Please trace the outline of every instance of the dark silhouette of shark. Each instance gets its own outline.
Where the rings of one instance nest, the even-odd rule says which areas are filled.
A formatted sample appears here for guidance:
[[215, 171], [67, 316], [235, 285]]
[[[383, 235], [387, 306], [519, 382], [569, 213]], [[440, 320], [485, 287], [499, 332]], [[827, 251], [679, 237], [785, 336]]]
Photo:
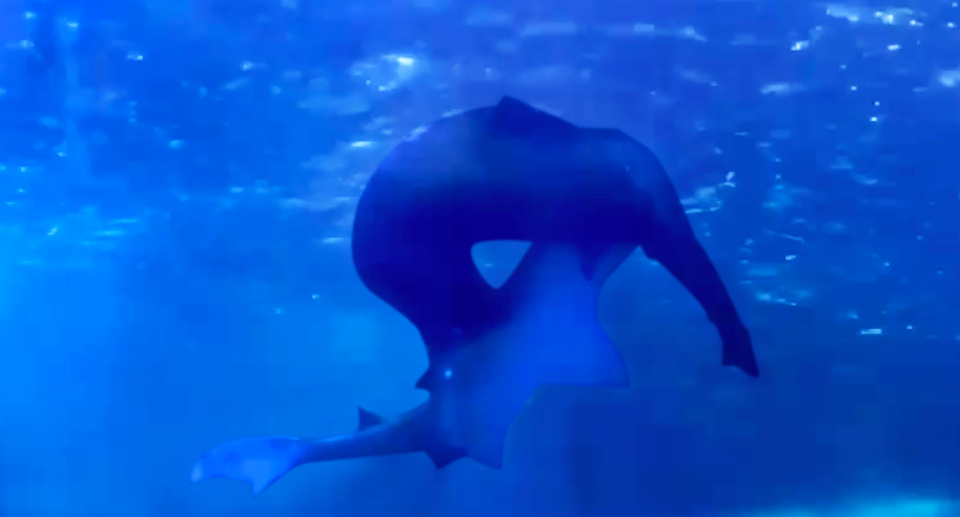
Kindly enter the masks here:
[[[756, 378], [758, 370], [749, 335], [708, 255], [697, 241], [670, 180], [651, 150], [617, 130], [581, 128], [506, 96], [495, 106], [459, 113], [417, 130], [389, 154], [370, 180], [357, 206], [352, 243], [354, 263], [365, 286], [412, 321], [421, 334], [428, 351], [429, 367], [415, 386], [430, 392], [428, 401], [390, 422], [360, 408], [360, 427], [355, 433], [324, 439], [271, 436], [242, 438], [216, 446], [196, 463], [191, 479], [225, 478], [246, 481], [256, 496], [291, 469], [304, 463], [424, 451], [439, 469], [465, 456], [493, 468], [500, 468], [507, 429], [536, 390], [542, 385], [628, 386], [628, 374], [619, 353], [600, 327], [596, 313], [601, 286], [637, 246], [671, 272], [700, 303], [722, 339], [722, 362]], [[475, 267], [470, 250], [477, 243], [496, 240], [528, 241], [532, 244], [511, 276], [499, 289], [490, 286]]]

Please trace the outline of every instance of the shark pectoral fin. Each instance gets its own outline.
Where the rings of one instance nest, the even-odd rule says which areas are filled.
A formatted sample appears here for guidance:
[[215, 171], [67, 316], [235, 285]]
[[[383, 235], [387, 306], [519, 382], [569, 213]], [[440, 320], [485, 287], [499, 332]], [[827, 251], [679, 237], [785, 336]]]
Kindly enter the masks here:
[[688, 221], [677, 217], [671, 225], [660, 225], [657, 232], [643, 242], [642, 246], [647, 256], [656, 260], [680, 282], [702, 307], [720, 335], [722, 343], [722, 366], [734, 366], [751, 377], [759, 377], [759, 371], [749, 332], [742, 322], [735, 306], [713, 263], [697, 240]]
[[608, 133], [608, 141], [620, 143], [608, 147], [612, 158], [619, 161], [631, 174], [636, 188], [637, 202], [633, 217], [636, 240], [648, 257], [657, 261], [696, 299], [720, 334], [723, 346], [722, 365], [735, 367], [752, 377], [759, 377], [759, 372], [750, 336], [714, 264], [698, 240], [675, 187], [659, 160], [649, 148], [621, 133], [618, 137]]
[[209, 451], [194, 465], [191, 480], [195, 482], [209, 479], [222, 478], [246, 482], [250, 485], [254, 496], [262, 492], [287, 472], [301, 463], [304, 451], [303, 442], [300, 438], [284, 436], [264, 436], [243, 438], [220, 444]]

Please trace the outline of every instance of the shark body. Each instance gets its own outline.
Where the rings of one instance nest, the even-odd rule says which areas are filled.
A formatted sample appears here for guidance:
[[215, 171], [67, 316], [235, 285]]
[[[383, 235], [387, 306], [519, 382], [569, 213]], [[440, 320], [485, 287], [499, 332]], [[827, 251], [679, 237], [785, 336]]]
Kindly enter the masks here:
[[[722, 365], [736, 367], [754, 378], [759, 374], [750, 337], [709, 257], [697, 241], [670, 180], [653, 152], [618, 130], [581, 128], [507, 96], [499, 104], [447, 117], [413, 133], [382, 162], [359, 200], [352, 239], [354, 263], [364, 286], [410, 319], [421, 333], [428, 352], [429, 367], [415, 386], [430, 393], [428, 401], [390, 421], [360, 409], [360, 429], [347, 435], [318, 439], [276, 436], [242, 438], [215, 446], [195, 464], [192, 480], [224, 478], [246, 481], [257, 495], [291, 469], [303, 463], [424, 451], [439, 469], [465, 456], [493, 468], [501, 468], [506, 432], [533, 393], [542, 385], [627, 386], [630, 378], [621, 357], [600, 326], [596, 314], [600, 292], [607, 279], [638, 246], [669, 270], [698, 301], [722, 337]], [[477, 243], [495, 240], [531, 241], [531, 246], [506, 283], [495, 289], [483, 279], [473, 262], [470, 249]]]

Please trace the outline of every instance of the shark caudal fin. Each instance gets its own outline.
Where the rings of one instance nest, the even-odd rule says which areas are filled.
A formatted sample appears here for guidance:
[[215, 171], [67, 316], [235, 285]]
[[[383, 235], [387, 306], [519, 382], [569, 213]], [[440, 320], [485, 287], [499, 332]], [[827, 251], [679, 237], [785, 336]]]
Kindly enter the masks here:
[[193, 482], [221, 478], [245, 482], [250, 485], [254, 496], [264, 491], [290, 470], [305, 463], [328, 461], [421, 451], [426, 451], [439, 464], [448, 461], [445, 457], [437, 457], [434, 453], [445, 453], [434, 444], [418, 440], [416, 431], [423, 409], [422, 405], [407, 413], [398, 421], [388, 422], [378, 415], [358, 407], [359, 425], [357, 431], [343, 435], [318, 439], [287, 436], [264, 436], [243, 438], [223, 443], [210, 450], [195, 464], [191, 477]]
[[302, 439], [288, 436], [263, 436], [242, 438], [218, 445], [205, 454], [194, 466], [191, 477], [193, 483], [209, 479], [223, 478], [246, 482], [250, 485], [254, 496], [262, 492], [282, 476], [303, 461], [305, 449]]

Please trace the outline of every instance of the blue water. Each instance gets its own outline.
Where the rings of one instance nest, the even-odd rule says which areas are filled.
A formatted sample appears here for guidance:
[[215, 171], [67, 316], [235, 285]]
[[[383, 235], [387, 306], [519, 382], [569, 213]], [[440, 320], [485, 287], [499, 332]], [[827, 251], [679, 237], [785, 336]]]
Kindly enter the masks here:
[[[0, 5], [0, 481], [1, 517], [507, 516], [610, 517], [960, 517], [960, 91], [960, 8], [949, 0], [837, 3], [790, 0], [490, 0], [5, 0]], [[619, 128], [652, 147], [671, 174], [700, 240], [711, 254], [751, 331], [764, 376], [758, 382], [719, 366], [719, 339], [695, 301], [663, 268], [638, 252], [613, 276], [602, 296], [599, 319], [630, 365], [630, 390], [552, 388], [541, 391], [512, 427], [501, 472], [464, 459], [438, 472], [423, 453], [302, 466], [253, 500], [246, 485], [230, 481], [189, 482], [191, 466], [211, 445], [254, 434], [333, 435], [356, 429], [357, 406], [394, 416], [425, 399], [413, 386], [426, 367], [426, 354], [414, 326], [361, 286], [350, 259], [351, 216], [366, 180], [391, 147], [416, 128], [452, 111], [493, 104], [508, 94], [581, 125]], [[477, 253], [480, 270], [502, 280], [519, 254], [514, 247], [495, 243]]]

